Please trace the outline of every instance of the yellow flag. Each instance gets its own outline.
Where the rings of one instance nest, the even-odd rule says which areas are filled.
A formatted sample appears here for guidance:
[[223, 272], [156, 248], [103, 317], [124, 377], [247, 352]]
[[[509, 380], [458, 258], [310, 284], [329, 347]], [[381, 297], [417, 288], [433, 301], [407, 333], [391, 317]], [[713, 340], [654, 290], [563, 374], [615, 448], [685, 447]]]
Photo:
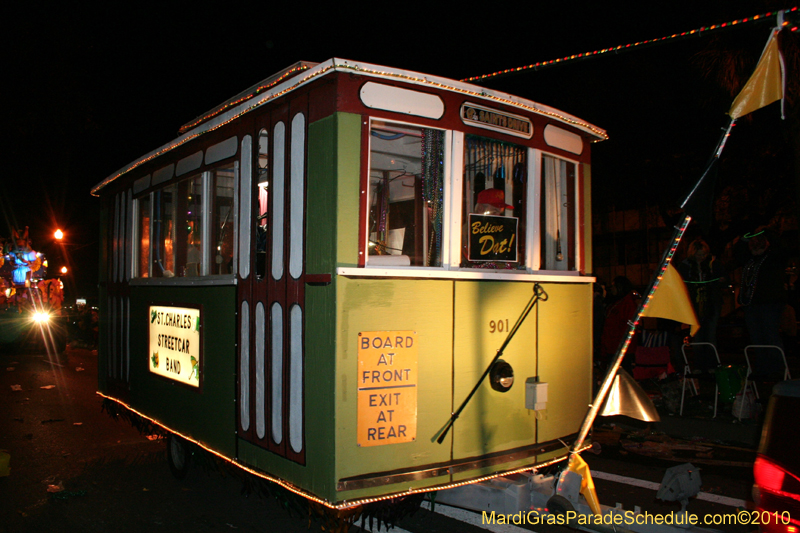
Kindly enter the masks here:
[[685, 284], [677, 270], [670, 263], [663, 275], [658, 287], [644, 309], [643, 316], [664, 318], [687, 324], [691, 326], [690, 332], [693, 337], [699, 329], [699, 323], [690, 300]]
[[602, 509], [598, 500], [595, 487], [588, 464], [578, 454], [574, 454], [570, 456], [568, 469], [582, 476], [580, 491], [594, 515], [602, 515]]
[[778, 32], [774, 31], [753, 73], [750, 78], [734, 101], [732, 106], [728, 113], [732, 118], [736, 119], [783, 98], [783, 81], [782, 62], [777, 39]]

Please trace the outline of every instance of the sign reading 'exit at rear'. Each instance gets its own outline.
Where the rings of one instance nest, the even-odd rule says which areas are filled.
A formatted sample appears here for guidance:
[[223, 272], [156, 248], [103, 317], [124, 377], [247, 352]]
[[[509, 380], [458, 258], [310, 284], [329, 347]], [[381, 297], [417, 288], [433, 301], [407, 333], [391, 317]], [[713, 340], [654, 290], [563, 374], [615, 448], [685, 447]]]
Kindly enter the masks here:
[[417, 405], [417, 390], [418, 376], [417, 372], [418, 354], [416, 331], [374, 331], [358, 333], [358, 415], [357, 440], [358, 446], [373, 446], [414, 441], [416, 437]]

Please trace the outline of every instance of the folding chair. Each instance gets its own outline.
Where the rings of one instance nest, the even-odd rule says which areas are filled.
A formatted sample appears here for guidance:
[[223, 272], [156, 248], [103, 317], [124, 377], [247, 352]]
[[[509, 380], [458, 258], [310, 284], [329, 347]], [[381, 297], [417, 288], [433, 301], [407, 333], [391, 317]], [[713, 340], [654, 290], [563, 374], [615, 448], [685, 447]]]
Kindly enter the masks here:
[[[687, 356], [686, 349], [689, 346], [709, 346], [713, 350], [717, 363], [718, 368], [721, 363], [718, 352], [714, 344], [706, 342], [691, 343], [683, 344], [681, 350], [685, 364], [683, 374], [683, 379], [680, 412], [681, 417], [683, 413], [684, 402], [687, 380], [691, 385], [694, 395], [699, 394], [694, 380], [691, 367]], [[714, 408], [714, 413], [713, 417], [716, 418], [718, 405], [719, 387], [715, 379]]]
[[753, 374], [752, 366], [748, 354], [748, 350], [762, 348], [773, 348], [779, 351], [784, 365], [784, 369], [783, 380], [789, 380], [791, 377], [784, 351], [779, 346], [771, 345], [749, 345], [745, 347], [744, 352], [747, 364], [747, 372], [745, 380], [745, 390], [748, 385], [752, 388], [756, 399], [760, 399], [758, 391], [752, 378]]

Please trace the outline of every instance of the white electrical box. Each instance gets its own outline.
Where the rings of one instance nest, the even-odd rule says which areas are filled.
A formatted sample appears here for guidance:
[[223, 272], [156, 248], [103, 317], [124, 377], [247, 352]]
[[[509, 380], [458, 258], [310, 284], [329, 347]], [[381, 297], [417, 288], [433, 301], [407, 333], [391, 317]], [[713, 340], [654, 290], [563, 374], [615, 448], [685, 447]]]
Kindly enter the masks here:
[[538, 411], [546, 408], [547, 400], [548, 382], [539, 382], [538, 378], [532, 377], [527, 379], [525, 385], [526, 389], [525, 400], [527, 409]]

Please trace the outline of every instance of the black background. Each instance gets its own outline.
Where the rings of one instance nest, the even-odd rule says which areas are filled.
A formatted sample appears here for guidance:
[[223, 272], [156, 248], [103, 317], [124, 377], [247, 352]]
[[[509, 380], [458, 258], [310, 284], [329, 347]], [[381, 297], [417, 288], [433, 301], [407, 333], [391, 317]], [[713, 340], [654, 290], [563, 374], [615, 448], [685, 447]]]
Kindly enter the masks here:
[[[335, 56], [457, 79], [678, 33], [793, 6], [765, 1], [708, 0], [658, 2], [340, 2], [312, 8], [310, 3], [213, 1], [138, 3], [54, 2], [20, 3], [2, 7], [2, 166], [0, 170], [0, 235], [10, 236], [9, 225], [30, 226], [34, 248], [48, 253], [52, 269], [67, 261], [73, 270], [66, 280], [68, 298], [96, 296], [100, 202], [88, 192], [94, 185], [138, 157], [175, 138], [180, 126], [254, 83], [299, 60], [320, 62]], [[689, 39], [672, 39], [660, 44], [492, 80], [484, 85], [553, 106], [607, 130], [611, 139], [593, 146], [594, 205], [656, 203], [672, 208], [681, 201], [715, 145], [734, 94], [720, 86], [718, 65], [701, 62], [704, 54], [722, 49], [751, 71], [768, 37], [770, 24], [744, 24], [734, 29]], [[788, 126], [780, 122], [778, 105], [773, 105], [737, 131], [728, 148], [733, 154], [766, 137], [779, 136]], [[758, 164], [763, 187], [789, 163], [780, 159]], [[66, 231], [65, 245], [60, 249], [50, 236], [57, 226]], [[753, 168], [731, 164], [728, 180]]]

